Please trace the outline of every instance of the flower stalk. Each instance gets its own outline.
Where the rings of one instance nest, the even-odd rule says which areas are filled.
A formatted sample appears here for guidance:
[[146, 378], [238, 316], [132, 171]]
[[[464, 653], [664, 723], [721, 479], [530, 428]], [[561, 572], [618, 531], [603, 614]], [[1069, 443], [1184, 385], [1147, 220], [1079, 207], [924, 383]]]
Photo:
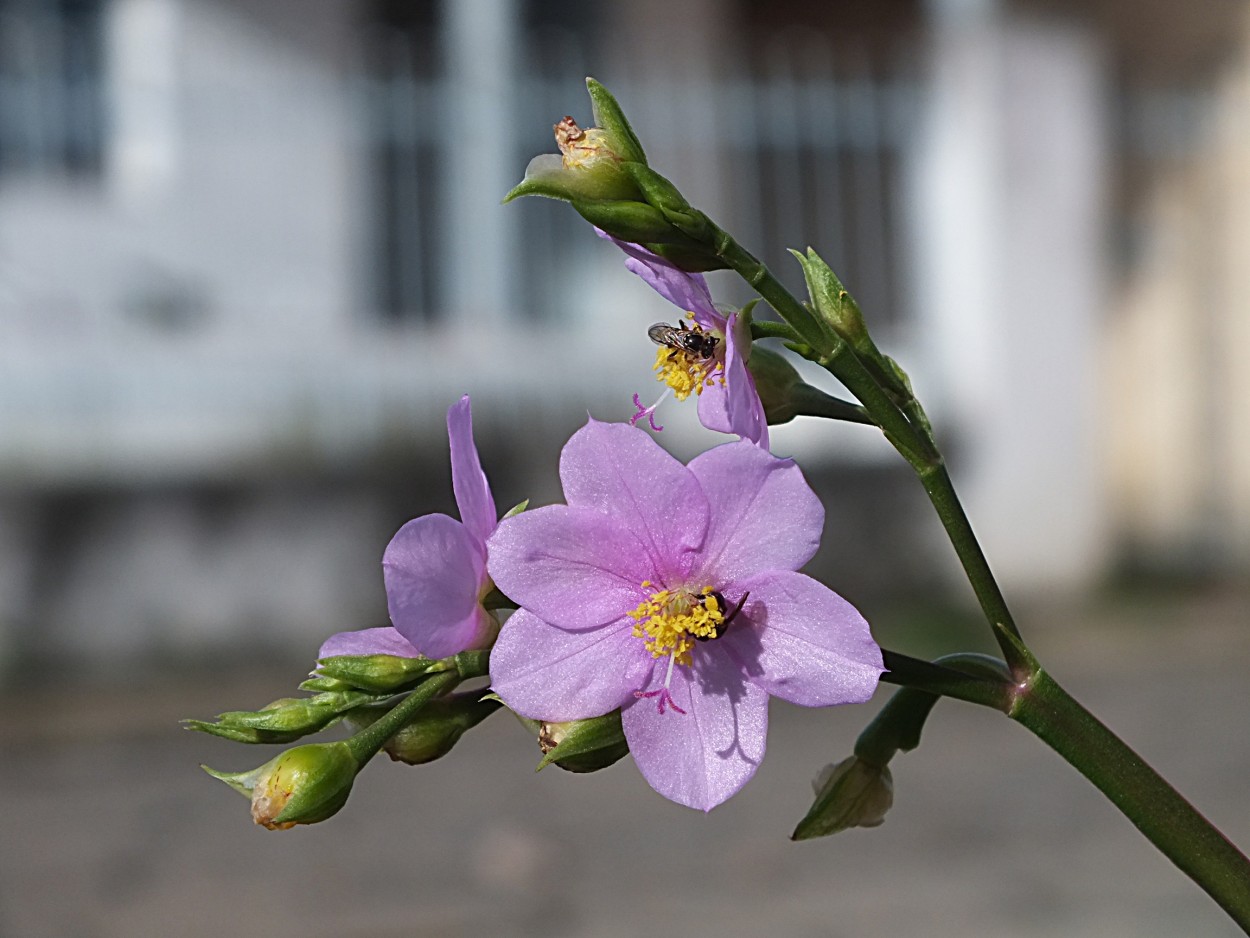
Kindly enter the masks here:
[[1017, 688], [1009, 716], [1031, 731], [1096, 786], [1163, 854], [1205, 891], [1246, 933], [1250, 935], [1250, 860], [1145, 761], [1065, 691], [1043, 670], [1039, 669]]

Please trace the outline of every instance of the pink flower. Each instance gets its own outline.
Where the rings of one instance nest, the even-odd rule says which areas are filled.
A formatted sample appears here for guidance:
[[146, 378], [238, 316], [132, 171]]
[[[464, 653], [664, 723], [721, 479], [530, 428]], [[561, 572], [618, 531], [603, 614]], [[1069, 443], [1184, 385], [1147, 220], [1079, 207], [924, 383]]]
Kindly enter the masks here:
[[443, 658], [467, 649], [488, 647], [497, 632], [497, 623], [480, 601], [493, 588], [486, 569], [486, 541], [497, 525], [495, 504], [473, 440], [470, 400], [466, 395], [449, 409], [447, 417], [453, 490], [461, 521], [442, 514], [425, 515], [409, 521], [396, 533], [383, 554], [383, 573], [392, 626], [335, 634], [324, 643], [317, 657], [380, 654], [413, 657]]
[[863, 701], [871, 697], [883, 668], [881, 654], [859, 612], [825, 586], [797, 571], [817, 551], [824, 510], [795, 464], [741, 441], [714, 448], [684, 466], [638, 428], [592, 421], [568, 440], [559, 467], [567, 504], [539, 508], [504, 521], [489, 539], [491, 576], [521, 608], [506, 622], [491, 655], [492, 686], [510, 708], [528, 718], [557, 721], [594, 717], [622, 707], [622, 724], [636, 763], [654, 790], [679, 803], [708, 811], [735, 793], [750, 778], [764, 755], [769, 695], [810, 707]]
[[[656, 367], [660, 377], [682, 400], [692, 392], [698, 393], [698, 412], [701, 423], [709, 429], [738, 435], [768, 450], [769, 443], [766, 417], [753, 377], [745, 364], [751, 348], [751, 338], [747, 325], [736, 312], [724, 313], [715, 308], [704, 275], [683, 271], [664, 258], [637, 244], [622, 241], [596, 228], [599, 236], [615, 244], [628, 255], [625, 266], [691, 319], [696, 330], [710, 335], [719, 340], [715, 356], [706, 360], [698, 356], [675, 354], [675, 350], [661, 350]], [[636, 413], [631, 419], [632, 424], [645, 417], [654, 429], [658, 429], [652, 418], [660, 402], [645, 408], [635, 394]]]

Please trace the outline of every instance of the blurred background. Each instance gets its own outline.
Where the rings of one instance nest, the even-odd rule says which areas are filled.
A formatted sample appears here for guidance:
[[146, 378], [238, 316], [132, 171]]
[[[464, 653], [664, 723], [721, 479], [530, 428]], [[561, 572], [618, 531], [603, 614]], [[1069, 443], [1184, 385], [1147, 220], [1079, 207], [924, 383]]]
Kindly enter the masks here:
[[[642, 927], [693, 934], [1234, 935], [1233, 927], [1062, 763], [990, 716], [943, 704], [885, 828], [794, 848], [783, 837], [805, 808], [807, 779], [848, 751], [868, 711], [815, 714], [775, 705], [773, 755], [749, 790], [709, 820], [659, 801], [626, 763], [590, 779], [530, 775], [531, 742], [499, 716], [437, 766], [367, 772], [345, 814], [319, 829], [279, 836], [251, 830], [243, 803], [194, 767], [243, 768], [268, 756], [174, 730], [173, 720], [262, 704], [295, 686], [325, 634], [386, 621], [379, 560], [389, 536], [410, 516], [451, 509], [444, 411], [463, 392], [473, 396], [477, 437], [500, 505], [558, 500], [557, 449], [587, 416], [622, 420], [655, 391], [646, 326], [674, 315], [567, 206], [536, 200], [498, 204], [565, 113], [591, 123], [582, 79], [592, 73], [618, 95], [656, 167], [799, 290], [802, 277], [784, 248], [815, 246], [857, 295], [880, 345], [905, 365], [934, 420], [972, 520], [1041, 657], [1243, 844], [1250, 840], [1240, 782], [1250, 770], [1247, 688], [1250, 546], [1250, 11], [1241, 0], [937, 0], [537, 2], [530, 0], [0, 0], [0, 805], [0, 936], [205, 934], [637, 934]], [[774, 429], [774, 451], [797, 457], [828, 508], [826, 542], [812, 569], [862, 607], [885, 644], [921, 656], [985, 642], [951, 554], [915, 480], [876, 432], [802, 420]], [[691, 407], [669, 406], [661, 441], [684, 459], [722, 439], [699, 428]], [[710, 275], [718, 300], [749, 298], [730, 276]]]

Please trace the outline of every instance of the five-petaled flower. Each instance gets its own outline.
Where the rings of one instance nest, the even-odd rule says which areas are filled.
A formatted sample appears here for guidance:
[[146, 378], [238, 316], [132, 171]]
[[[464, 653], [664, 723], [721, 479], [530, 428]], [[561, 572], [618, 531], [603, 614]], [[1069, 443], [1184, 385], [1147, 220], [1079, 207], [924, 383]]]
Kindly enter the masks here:
[[797, 570], [815, 554], [823, 524], [823, 508], [796, 466], [742, 440], [717, 447], [682, 465], [639, 428], [592, 421], [569, 440], [561, 454], [560, 473], [567, 504], [543, 507], [504, 521], [489, 539], [491, 577], [521, 608], [505, 623], [491, 657], [492, 688], [522, 716], [554, 722], [594, 717], [621, 707], [624, 732], [640, 771], [656, 791], [682, 804], [708, 811], [734, 794], [752, 776], [764, 754], [769, 695], [811, 707], [864, 701], [872, 695], [883, 668], [881, 654], [859, 612], [832, 591]]
[[597, 228], [599, 236], [616, 244], [627, 256], [626, 267], [691, 319], [691, 325], [680, 327], [686, 332], [706, 335], [716, 340], [714, 354], [708, 355], [663, 344], [658, 350], [655, 367], [659, 378], [670, 387], [657, 403], [646, 408], [635, 394], [636, 412], [630, 422], [635, 424], [644, 417], [657, 429], [652, 417], [660, 402], [671, 392], [681, 401], [693, 393], [698, 395], [698, 417], [705, 427], [720, 432], [733, 433], [768, 450], [767, 420], [755, 383], [746, 363], [752, 345], [748, 325], [738, 312], [723, 313], [714, 306], [704, 275], [685, 271], [643, 246], [620, 240]]
[[481, 604], [492, 586], [487, 570], [486, 540], [498, 524], [495, 504], [474, 443], [469, 396], [464, 396], [447, 411], [453, 490], [461, 521], [440, 513], [421, 516], [406, 523], [391, 540], [383, 555], [384, 581], [392, 626], [335, 634], [324, 643], [317, 657], [382, 654], [411, 657], [443, 658], [468, 649], [488, 647], [498, 631], [496, 620]]

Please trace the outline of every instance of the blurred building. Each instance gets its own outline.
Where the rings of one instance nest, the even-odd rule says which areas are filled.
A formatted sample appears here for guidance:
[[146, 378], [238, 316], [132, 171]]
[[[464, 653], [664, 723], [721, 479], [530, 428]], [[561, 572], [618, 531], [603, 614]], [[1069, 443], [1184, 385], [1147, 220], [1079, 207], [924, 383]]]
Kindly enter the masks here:
[[[946, 442], [972, 519], [1010, 589], [1083, 588], [1122, 559], [1185, 567], [1250, 562], [1250, 432], [1234, 404], [1246, 398], [1250, 335], [1238, 260], [1250, 226], [1246, 117], [1250, 22], [1234, 0], [1210, 0], [1195, 11], [1170, 4], [890, 0], [886, 2], [584, 3], [571, 8], [526, 0], [316, 0], [0, 0], [0, 644], [18, 658], [59, 654], [119, 662], [139, 652], [209, 649], [365, 624], [384, 614], [376, 559], [397, 518], [448, 507], [442, 413], [460, 393], [473, 393], [479, 436], [506, 493], [553, 498], [556, 449], [587, 413], [620, 420], [650, 380], [646, 325], [670, 314], [562, 204], [498, 204], [533, 154], [553, 149], [550, 126], [565, 113], [589, 120], [582, 76], [594, 73], [619, 95], [659, 169], [799, 287], [784, 247], [814, 245], [844, 276], [889, 352], [907, 365]], [[801, 456], [808, 472], [886, 478], [892, 450], [870, 430], [797, 424], [776, 430], [776, 450]], [[952, 564], [928, 521], [909, 540], [881, 545], [927, 566]], [[667, 443], [685, 456], [713, 440], [675, 412]], [[712, 278], [726, 301], [747, 297], [729, 278]]]

